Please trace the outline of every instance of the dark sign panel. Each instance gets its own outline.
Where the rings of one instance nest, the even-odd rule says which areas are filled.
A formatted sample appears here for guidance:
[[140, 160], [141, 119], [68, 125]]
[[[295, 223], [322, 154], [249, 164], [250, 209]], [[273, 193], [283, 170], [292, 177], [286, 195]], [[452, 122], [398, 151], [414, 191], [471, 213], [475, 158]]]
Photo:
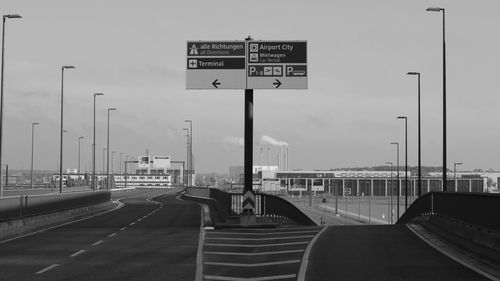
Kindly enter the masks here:
[[200, 41], [192, 41], [187, 43], [187, 53], [188, 57], [193, 57], [201, 56], [199, 57], [214, 56], [245, 56], [245, 42], [238, 42], [216, 41], [212, 42]]
[[304, 41], [286, 41], [282, 42], [264, 41], [261, 42], [258, 41], [254, 42], [249, 42], [248, 63], [277, 63], [281, 64], [286, 63], [307, 63], [307, 43]]

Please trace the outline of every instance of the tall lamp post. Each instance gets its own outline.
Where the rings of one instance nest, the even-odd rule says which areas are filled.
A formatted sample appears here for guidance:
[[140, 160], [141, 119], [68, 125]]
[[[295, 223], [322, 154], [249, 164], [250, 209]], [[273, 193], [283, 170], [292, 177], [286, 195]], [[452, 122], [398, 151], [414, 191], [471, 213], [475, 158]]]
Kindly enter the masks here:
[[93, 131], [92, 158], [92, 188], [95, 192], [96, 188], [96, 184], [95, 167], [95, 163], [96, 155], [95, 157], [96, 141], [96, 129], [95, 131], [96, 123], [96, 96], [101, 96], [104, 94], [102, 93], [94, 93], [93, 96], [94, 105], [93, 110]]
[[459, 162], [455, 162], [454, 165], [454, 169], [453, 178], [455, 186], [455, 192], [459, 191], [458, 190], [456, 179], [456, 168], [458, 165], [462, 165], [464, 163]]
[[36, 125], [40, 125], [38, 124], [40, 123], [34, 122], [32, 124], [32, 136], [31, 153], [31, 179], [30, 181], [31, 189], [33, 189], [33, 178], [34, 160], [34, 135], [35, 131], [34, 129]]
[[445, 9], [438, 7], [431, 7], [426, 9], [426, 11], [437, 12], [442, 12], [442, 32], [443, 40], [442, 44], [443, 52], [443, 172], [442, 176], [443, 186], [443, 191], [446, 192], [447, 190], [447, 157], [446, 124], [446, 53], [445, 30]]
[[191, 183], [192, 186], [193, 165], [193, 154], [192, 150], [193, 146], [193, 135], [192, 124], [192, 120], [185, 120], [184, 122], [190, 123], [189, 124], [189, 164], [188, 168], [190, 176], [189, 180]]
[[17, 14], [6, 14], [8, 15], [3, 15], [2, 32], [2, 52], [1, 59], [0, 94], [0, 197], [3, 197], [3, 188], [1, 180], [1, 166], [2, 160], [3, 128], [3, 100], [4, 78], [4, 61], [5, 47], [4, 49], [5, 43], [5, 23], [7, 18], [11, 19], [20, 18], [21, 18], [21, 16]]
[[421, 78], [421, 74], [418, 72], [408, 72], [407, 75], [417, 75], [418, 81], [418, 173], [417, 185], [418, 187], [418, 197], [422, 196], [421, 195], [421, 143], [421, 121], [420, 117], [421, 113], [420, 90]]
[[63, 118], [64, 90], [64, 70], [67, 69], [74, 69], [75, 67], [70, 65], [66, 65], [61, 67], [61, 116], [60, 137], [60, 184], [60, 193], [62, 193], [63, 173], [62, 169], [63, 165]]
[[400, 187], [399, 170], [399, 143], [397, 142], [392, 142], [389, 144], [394, 145], [398, 146], [397, 147], [397, 165], [396, 163], [397, 169], [397, 199], [396, 197], [397, 203], [397, 219], [399, 219], [399, 207]]
[[80, 179], [80, 175], [81, 169], [80, 171], [81, 164], [81, 160], [80, 162], [81, 156], [81, 140], [84, 139], [84, 136], [80, 136], [78, 139], [78, 167], [77, 165], [78, 169], [78, 181], [79, 185], [81, 183]]
[[189, 153], [189, 148], [190, 132], [188, 128], [182, 128], [184, 129], [182, 130], [187, 132], [187, 135], [185, 135], [187, 139], [186, 144], [186, 165], [187, 169], [186, 176], [186, 182], [187, 186], [190, 186], [189, 182], [189, 174], [190, 176], [189, 165], [190, 160]]
[[393, 167], [393, 163], [391, 162], [387, 162], [384, 164], [389, 165], [390, 165], [390, 179], [391, 183], [389, 191], [390, 191], [390, 211], [388, 215], [389, 217], [389, 224], [392, 224], [393, 222], [393, 200], [392, 196], [393, 196], [392, 192], [393, 188], [392, 189]]
[[109, 154], [110, 152], [109, 147], [110, 129], [110, 111], [114, 111], [118, 109], [115, 108], [108, 108], [107, 111], [108, 115], [107, 124], [107, 162], [106, 175], [107, 173], [106, 180], [106, 186], [109, 191]]
[[119, 154], [119, 172], [121, 176], [122, 170], [122, 157], [123, 153], [121, 151]]
[[407, 136], [407, 116], [399, 116], [396, 118], [400, 119], [404, 119], [405, 121], [405, 211], [407, 210], [408, 206], [408, 161], [407, 157], [408, 155]]
[[115, 175], [114, 174], [114, 155], [116, 152], [117, 151], [112, 151], [111, 156], [111, 174]]

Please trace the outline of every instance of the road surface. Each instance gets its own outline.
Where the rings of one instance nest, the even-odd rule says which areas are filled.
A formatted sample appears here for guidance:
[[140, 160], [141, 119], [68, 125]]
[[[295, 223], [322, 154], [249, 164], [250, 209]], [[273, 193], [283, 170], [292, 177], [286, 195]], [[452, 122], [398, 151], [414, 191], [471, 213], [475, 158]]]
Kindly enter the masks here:
[[[0, 244], [0, 280], [125, 280], [194, 280], [196, 269], [196, 258], [200, 228], [200, 209], [199, 204], [178, 200], [173, 192], [166, 194], [164, 190], [138, 190], [113, 194], [113, 198], [120, 198], [125, 205], [121, 209], [88, 219], [45, 231], [37, 234]], [[154, 201], [146, 200], [155, 197]]]

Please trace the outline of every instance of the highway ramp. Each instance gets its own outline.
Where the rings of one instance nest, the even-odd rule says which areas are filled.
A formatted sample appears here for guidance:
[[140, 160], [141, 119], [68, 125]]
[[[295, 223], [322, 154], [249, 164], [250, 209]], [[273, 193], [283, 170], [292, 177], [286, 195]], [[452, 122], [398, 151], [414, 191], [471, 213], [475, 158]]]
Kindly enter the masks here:
[[490, 280], [451, 259], [433, 248], [414, 234], [404, 225], [378, 225], [376, 226], [338, 226], [328, 227], [318, 238], [316, 242], [312, 247], [304, 280], [324, 281], [331, 280], [340, 281], [377, 280], [383, 281], [400, 280], [414, 281], [443, 280], [463, 281]]
[[[125, 206], [118, 210], [88, 219], [66, 225], [29, 236], [0, 244], [0, 280], [153, 280], [194, 280], [196, 271], [196, 259], [200, 228], [200, 206], [195, 203], [178, 200], [175, 193], [165, 194], [165, 190], [139, 190], [130, 192], [121, 192], [114, 195], [115, 198], [121, 198]], [[148, 199], [156, 197], [154, 201]]]

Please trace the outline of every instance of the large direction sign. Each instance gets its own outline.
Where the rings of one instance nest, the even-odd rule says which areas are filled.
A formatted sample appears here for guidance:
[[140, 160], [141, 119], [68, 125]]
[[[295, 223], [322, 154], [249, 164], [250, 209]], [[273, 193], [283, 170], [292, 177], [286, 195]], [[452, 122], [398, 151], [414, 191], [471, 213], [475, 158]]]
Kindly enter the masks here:
[[187, 41], [187, 60], [186, 89], [307, 89], [307, 41]]

